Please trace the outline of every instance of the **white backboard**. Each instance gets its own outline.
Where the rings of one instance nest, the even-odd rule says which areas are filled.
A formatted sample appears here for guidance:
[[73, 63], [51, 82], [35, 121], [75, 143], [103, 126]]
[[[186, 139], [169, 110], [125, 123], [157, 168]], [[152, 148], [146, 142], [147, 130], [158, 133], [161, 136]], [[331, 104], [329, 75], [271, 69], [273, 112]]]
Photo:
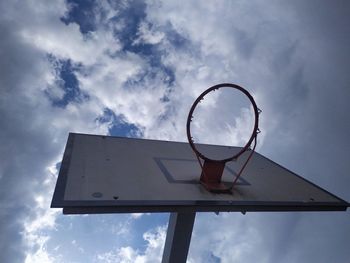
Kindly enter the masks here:
[[[158, 212], [239, 211], [243, 212], [252, 211], [331, 211], [346, 210], [349, 204], [337, 197], [259, 154], [255, 153], [238, 182], [234, 187], [232, 194], [214, 194], [207, 191], [199, 182], [201, 170], [197, 160], [188, 143], [151, 140], [80, 134], [71, 133], [69, 136], [51, 206], [57, 208], [63, 208], [63, 212], [67, 214], [85, 213], [150, 212]], [[228, 184], [232, 182], [237, 171], [246, 157], [246, 153], [235, 162], [227, 162], [222, 180]], [[233, 147], [209, 145], [199, 145], [201, 149], [213, 156], [225, 155], [239, 150], [239, 147]]]

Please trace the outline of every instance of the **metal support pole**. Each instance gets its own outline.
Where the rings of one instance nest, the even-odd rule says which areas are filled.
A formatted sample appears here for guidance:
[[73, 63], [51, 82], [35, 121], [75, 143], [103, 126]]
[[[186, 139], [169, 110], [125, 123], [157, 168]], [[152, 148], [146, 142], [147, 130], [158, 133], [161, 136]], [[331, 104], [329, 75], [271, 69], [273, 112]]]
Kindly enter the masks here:
[[189, 249], [192, 232], [196, 213], [171, 213], [170, 215], [167, 233], [163, 254], [162, 263], [186, 263], [186, 261]]

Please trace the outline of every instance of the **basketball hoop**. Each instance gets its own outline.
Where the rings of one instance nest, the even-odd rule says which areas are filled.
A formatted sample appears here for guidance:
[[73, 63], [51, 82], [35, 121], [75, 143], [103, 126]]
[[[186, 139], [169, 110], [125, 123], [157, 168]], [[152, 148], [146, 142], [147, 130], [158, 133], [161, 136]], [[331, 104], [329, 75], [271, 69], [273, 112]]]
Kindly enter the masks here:
[[[187, 135], [188, 141], [197, 158], [202, 170], [200, 181], [202, 184], [208, 191], [216, 193], [231, 193], [233, 186], [241, 175], [244, 169], [251, 158], [256, 146], [257, 135], [260, 131], [258, 127], [259, 115], [261, 111], [257, 106], [253, 98], [249, 92], [243, 88], [235, 84], [227, 83], [223, 83], [211, 87], [204, 91], [194, 102], [189, 112], [186, 125]], [[238, 90], [244, 94], [249, 100], [253, 107], [255, 120], [253, 130], [250, 137], [248, 141], [242, 149], [238, 152], [227, 158], [218, 160], [209, 158], [199, 151], [195, 145], [193, 138], [191, 134], [191, 129], [190, 124], [193, 118], [193, 113], [198, 104], [208, 93], [226, 87], [232, 88]], [[249, 150], [251, 148], [251, 152], [235, 178], [231, 187], [226, 186], [221, 182], [221, 178], [225, 167], [226, 162], [233, 161], [240, 157], [243, 153]], [[251, 145], [254, 140], [254, 145], [252, 149]], [[201, 159], [205, 160], [203, 165]]]

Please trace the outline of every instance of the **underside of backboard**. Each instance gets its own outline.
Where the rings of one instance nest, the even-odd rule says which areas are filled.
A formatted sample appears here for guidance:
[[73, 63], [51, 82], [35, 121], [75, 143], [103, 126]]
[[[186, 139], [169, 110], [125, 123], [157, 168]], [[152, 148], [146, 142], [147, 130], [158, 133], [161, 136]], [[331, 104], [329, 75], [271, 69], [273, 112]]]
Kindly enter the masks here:
[[[346, 210], [349, 204], [341, 199], [257, 153], [253, 154], [252, 159], [237, 183], [233, 186], [233, 193], [217, 194], [209, 192], [200, 184], [199, 180], [201, 169], [188, 143], [81, 134], [70, 133], [66, 147], [57, 182], [51, 206], [55, 208], [63, 208], [64, 214], [156, 212], [207, 212], [238, 211], [242, 212], [253, 211], [339, 211]], [[224, 184], [230, 185], [234, 179], [241, 161], [237, 160], [226, 164], [222, 179]], [[241, 150], [239, 147], [234, 147], [210, 145], [198, 145], [213, 156]]]

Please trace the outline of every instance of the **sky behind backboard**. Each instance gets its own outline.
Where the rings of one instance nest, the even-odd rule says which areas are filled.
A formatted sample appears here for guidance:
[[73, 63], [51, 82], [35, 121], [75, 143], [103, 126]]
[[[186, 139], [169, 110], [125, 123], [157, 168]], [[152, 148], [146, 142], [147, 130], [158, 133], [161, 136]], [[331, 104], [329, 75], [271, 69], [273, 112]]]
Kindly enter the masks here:
[[[195, 98], [209, 86], [223, 82], [237, 83], [250, 91], [263, 111], [261, 122], [262, 132], [258, 147], [260, 152], [344, 199], [349, 200], [349, 163], [348, 158], [350, 123], [348, 113], [350, 52], [349, 1], [298, 1], [282, 4], [278, 1], [202, 1], [100, 1], [96, 3], [89, 1], [2, 1], [0, 23], [1, 36], [0, 45], [0, 136], [0, 202], [1, 262], [152, 262], [160, 258], [168, 218], [167, 214], [149, 215], [62, 216], [60, 211], [49, 208], [59, 165], [69, 131], [185, 141], [185, 123], [189, 107]], [[350, 227], [349, 212], [341, 213], [285, 213], [219, 214], [201, 214], [197, 216], [189, 256], [189, 262], [346, 262], [350, 256]]]

